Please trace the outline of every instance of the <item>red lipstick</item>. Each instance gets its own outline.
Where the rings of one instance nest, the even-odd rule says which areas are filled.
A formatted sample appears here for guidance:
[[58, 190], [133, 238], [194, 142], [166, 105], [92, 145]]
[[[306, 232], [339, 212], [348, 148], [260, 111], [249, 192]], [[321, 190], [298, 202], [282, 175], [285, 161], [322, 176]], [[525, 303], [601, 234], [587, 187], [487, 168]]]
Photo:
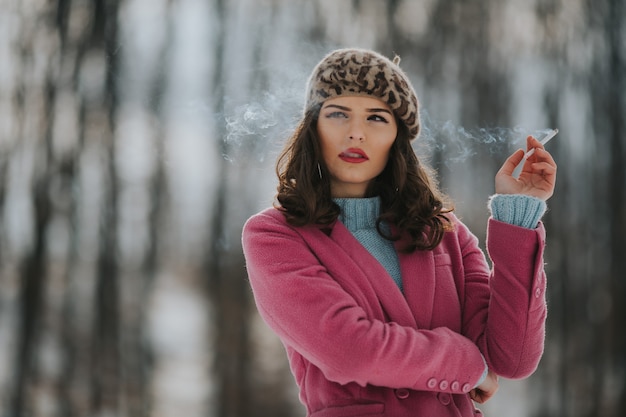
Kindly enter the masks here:
[[363, 150], [356, 148], [349, 148], [339, 154], [339, 158], [346, 162], [353, 163], [360, 163], [365, 162], [369, 159], [367, 155]]

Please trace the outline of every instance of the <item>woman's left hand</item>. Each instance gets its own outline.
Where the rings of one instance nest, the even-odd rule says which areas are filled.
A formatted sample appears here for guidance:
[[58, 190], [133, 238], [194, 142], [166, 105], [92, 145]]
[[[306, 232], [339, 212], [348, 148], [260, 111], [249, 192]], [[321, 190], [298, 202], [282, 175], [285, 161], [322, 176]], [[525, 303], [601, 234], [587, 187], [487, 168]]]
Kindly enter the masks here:
[[499, 388], [499, 384], [498, 377], [493, 371], [489, 370], [487, 377], [483, 383], [469, 392], [470, 397], [476, 402], [482, 404], [486, 402], [495, 395]]
[[541, 143], [534, 137], [528, 135], [527, 142], [527, 150], [535, 148], [534, 153], [525, 161], [521, 172], [518, 178], [513, 178], [513, 172], [517, 166], [524, 158], [525, 153], [521, 148], [510, 156], [505, 162], [496, 175], [495, 180], [495, 192], [499, 194], [523, 194], [541, 199], [545, 201], [552, 196], [555, 188], [557, 166], [550, 153], [546, 151]]

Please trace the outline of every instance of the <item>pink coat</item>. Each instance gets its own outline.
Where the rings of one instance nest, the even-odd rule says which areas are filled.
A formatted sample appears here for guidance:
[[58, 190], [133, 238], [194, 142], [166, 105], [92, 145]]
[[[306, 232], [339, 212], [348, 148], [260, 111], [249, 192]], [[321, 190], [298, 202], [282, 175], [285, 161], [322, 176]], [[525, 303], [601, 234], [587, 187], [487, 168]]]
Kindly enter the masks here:
[[467, 393], [474, 387], [484, 370], [483, 354], [491, 370], [506, 378], [524, 378], [535, 370], [543, 352], [546, 311], [545, 292], [546, 282], [542, 258], [546, 234], [541, 223], [534, 231], [489, 219], [487, 248], [494, 267], [491, 271], [474, 235], [452, 214], [455, 231], [447, 233], [439, 246], [431, 251], [417, 251], [411, 254], [399, 253], [404, 295], [386, 271], [339, 221], [326, 230], [314, 226], [291, 227], [278, 210], [270, 208], [250, 218], [243, 229], [243, 247], [250, 281], [258, 310], [265, 321], [282, 340], [308, 417], [384, 416], [480, 416]]

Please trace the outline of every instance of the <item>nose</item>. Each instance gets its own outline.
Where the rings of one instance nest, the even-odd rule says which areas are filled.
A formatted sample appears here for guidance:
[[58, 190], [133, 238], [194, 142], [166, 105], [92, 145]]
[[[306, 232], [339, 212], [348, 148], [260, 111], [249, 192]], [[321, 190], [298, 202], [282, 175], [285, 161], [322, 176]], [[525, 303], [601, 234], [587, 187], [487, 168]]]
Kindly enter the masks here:
[[365, 130], [362, 122], [361, 122], [357, 120], [353, 120], [350, 126], [349, 133], [349, 139], [352, 140], [364, 141], [365, 139]]

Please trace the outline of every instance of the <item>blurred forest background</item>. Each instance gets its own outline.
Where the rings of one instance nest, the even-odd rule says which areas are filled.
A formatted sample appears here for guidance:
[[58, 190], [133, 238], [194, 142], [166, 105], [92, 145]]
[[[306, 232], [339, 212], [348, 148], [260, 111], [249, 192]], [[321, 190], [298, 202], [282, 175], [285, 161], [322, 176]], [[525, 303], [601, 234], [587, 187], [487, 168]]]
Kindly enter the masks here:
[[524, 145], [524, 136], [558, 126], [560, 134], [547, 145], [559, 164], [558, 187], [544, 219], [548, 230], [549, 315], [546, 351], [537, 373], [525, 381], [502, 381], [500, 394], [483, 408], [488, 416], [529, 417], [626, 416], [626, 55], [625, 2], [621, 0], [306, 0], [0, 0], [0, 417], [43, 416], [145, 416], [288, 417], [304, 415], [281, 345], [255, 314], [240, 246], [241, 226], [250, 215], [272, 203], [275, 185], [273, 161], [300, 115], [306, 78], [315, 63], [334, 47], [357, 46], [375, 49], [391, 57], [397, 52], [420, 97], [424, 130], [415, 147], [439, 172], [443, 187], [456, 202], [457, 212], [484, 242], [487, 197], [493, 192], [493, 176], [507, 154]]

